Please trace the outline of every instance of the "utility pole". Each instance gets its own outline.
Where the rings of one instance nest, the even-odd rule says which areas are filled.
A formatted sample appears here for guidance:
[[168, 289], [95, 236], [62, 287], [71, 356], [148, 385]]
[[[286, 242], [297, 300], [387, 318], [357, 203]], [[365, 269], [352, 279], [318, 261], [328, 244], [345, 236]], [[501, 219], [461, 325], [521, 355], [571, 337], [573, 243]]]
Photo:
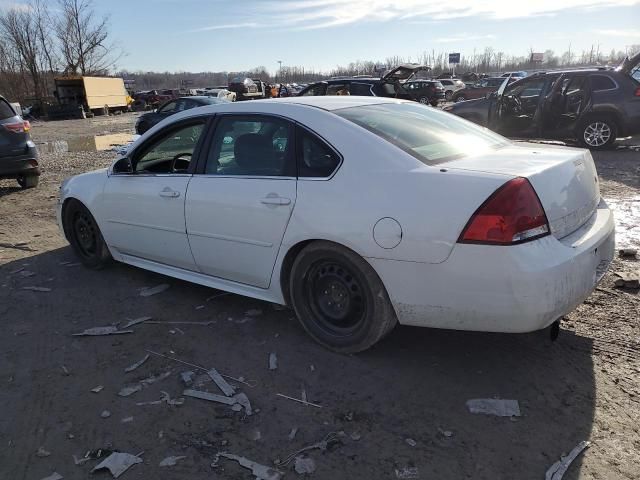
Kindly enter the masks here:
[[279, 64], [278, 77], [281, 81], [282, 69], [282, 62], [283, 61], [279, 60], [276, 62]]

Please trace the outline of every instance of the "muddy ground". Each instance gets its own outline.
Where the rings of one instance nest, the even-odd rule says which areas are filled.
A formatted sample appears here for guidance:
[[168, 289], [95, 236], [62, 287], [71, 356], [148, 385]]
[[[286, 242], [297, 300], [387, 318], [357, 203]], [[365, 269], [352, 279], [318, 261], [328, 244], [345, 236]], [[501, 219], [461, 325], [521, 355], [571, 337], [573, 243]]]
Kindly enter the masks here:
[[[590, 440], [591, 446], [568, 470], [565, 479], [640, 479], [640, 297], [637, 291], [616, 290], [611, 271], [596, 292], [564, 321], [559, 340], [553, 344], [539, 334], [507, 335], [459, 332], [400, 327], [374, 349], [353, 357], [329, 353], [308, 338], [289, 310], [278, 310], [269, 304], [235, 295], [215, 297], [220, 292], [119, 264], [98, 272], [81, 267], [55, 225], [54, 211], [58, 186], [65, 177], [109, 164], [115, 155], [109, 151], [89, 151], [109, 143], [86, 136], [132, 132], [135, 115], [33, 124], [33, 138], [41, 144], [43, 172], [39, 188], [22, 192], [13, 181], [0, 181], [0, 432], [0, 479], [38, 480], [56, 471], [67, 479], [110, 479], [108, 472], [89, 474], [97, 459], [76, 467], [73, 457], [98, 448], [143, 454], [144, 463], [132, 467], [121, 479], [250, 479], [251, 473], [229, 460], [212, 467], [216, 451], [228, 451], [268, 465], [337, 431], [328, 449], [308, 451], [317, 464], [313, 479], [395, 479], [401, 471], [410, 479], [543, 479], [547, 468], [581, 441]], [[595, 154], [603, 196], [616, 208], [619, 246], [640, 246], [640, 153], [631, 147], [640, 143], [631, 139], [623, 149]], [[179, 373], [191, 368], [155, 355], [135, 371], [126, 374], [124, 368], [145, 357], [147, 349], [244, 379], [245, 384], [229, 380], [250, 398], [255, 414], [248, 417], [225, 406], [187, 397], [182, 406], [136, 404], [160, 399], [163, 391], [178, 399], [184, 389]], [[511, 419], [469, 414], [465, 406], [467, 399], [488, 397], [519, 400], [523, 416]], [[90, 327], [120, 324], [145, 315], [159, 322], [203, 322], [207, 325], [145, 323], [133, 327], [133, 334], [103, 337], [76, 337], [70, 335]], [[128, 397], [117, 396], [121, 388], [166, 371], [171, 375]], [[156, 296], [140, 297], [140, 288], [169, 283], [170, 289]], [[616, 258], [612, 271], [639, 269], [640, 262]], [[302, 388], [319, 409], [279, 397], [278, 393], [300, 398]], [[159, 462], [169, 455], [184, 456], [175, 466], [159, 467]], [[278, 369], [270, 372], [267, 361], [271, 352], [278, 354]], [[47, 287], [49, 292], [23, 290], [28, 286]], [[218, 392], [210, 381], [198, 388]], [[285, 479], [298, 476], [288, 464]], [[36, 455], [41, 446], [51, 455]], [[99, 385], [105, 387], [97, 394], [90, 390]], [[296, 437], [289, 439], [291, 429], [298, 428]], [[102, 419], [104, 409], [112, 414]]]

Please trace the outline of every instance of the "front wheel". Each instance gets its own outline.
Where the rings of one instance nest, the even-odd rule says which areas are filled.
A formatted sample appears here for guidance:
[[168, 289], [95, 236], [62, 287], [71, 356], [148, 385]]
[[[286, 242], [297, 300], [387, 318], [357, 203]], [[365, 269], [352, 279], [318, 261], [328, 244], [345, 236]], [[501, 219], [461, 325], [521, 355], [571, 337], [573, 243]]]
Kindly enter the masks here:
[[609, 147], [615, 142], [617, 134], [617, 126], [614, 122], [607, 118], [592, 118], [581, 123], [577, 136], [581, 144], [586, 147], [594, 150], [603, 149]]
[[367, 262], [355, 253], [339, 245], [330, 242], [320, 241], [311, 244], [302, 250], [294, 262], [290, 279], [291, 302], [297, 316], [305, 329], [317, 342], [334, 351], [342, 353], [355, 353], [368, 349], [380, 340], [393, 329], [397, 322], [396, 316], [385, 288], [377, 274]]
[[466, 97], [463, 95], [459, 95], [455, 97], [454, 102], [461, 102], [466, 100]]
[[445, 92], [445, 97], [446, 101], [451, 101], [453, 94], [453, 92], [449, 90]]
[[429, 103], [429, 99], [427, 97], [423, 96], [424, 97], [420, 97], [418, 101], [422, 104], [426, 104], [425, 105]]
[[81, 203], [75, 200], [70, 200], [70, 202], [65, 208], [63, 214], [63, 222], [65, 234], [74, 251], [78, 256], [80, 260], [86, 267], [98, 270], [106, 266], [112, 259], [111, 255], [94, 218], [86, 207]]

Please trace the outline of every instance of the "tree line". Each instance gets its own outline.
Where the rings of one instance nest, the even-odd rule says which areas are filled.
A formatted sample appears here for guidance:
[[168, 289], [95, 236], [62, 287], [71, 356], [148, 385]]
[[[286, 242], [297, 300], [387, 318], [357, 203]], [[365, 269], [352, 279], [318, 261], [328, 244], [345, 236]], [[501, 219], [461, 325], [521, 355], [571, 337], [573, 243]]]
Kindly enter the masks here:
[[92, 0], [30, 0], [27, 4], [14, 6], [4, 11], [0, 11], [0, 94], [14, 100], [23, 101], [30, 99], [37, 102], [52, 96], [54, 75], [105, 75], [112, 71], [120, 55], [120, 50], [110, 41], [108, 17], [96, 15]]

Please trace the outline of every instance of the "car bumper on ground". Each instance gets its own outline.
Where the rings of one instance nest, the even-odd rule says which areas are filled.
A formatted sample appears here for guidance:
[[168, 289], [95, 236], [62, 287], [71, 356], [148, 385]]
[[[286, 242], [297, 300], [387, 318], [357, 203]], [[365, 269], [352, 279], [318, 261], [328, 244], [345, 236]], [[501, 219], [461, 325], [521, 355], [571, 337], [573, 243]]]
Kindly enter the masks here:
[[384, 282], [401, 324], [440, 328], [494, 332], [524, 333], [542, 329], [573, 310], [589, 296], [608, 268], [613, 258], [615, 246], [614, 216], [603, 200], [589, 221], [574, 233], [560, 240], [550, 236], [516, 246], [497, 246], [457, 244], [448, 259], [440, 264], [431, 264], [375, 259], [368, 259]]
[[35, 146], [33, 147], [28, 147], [26, 153], [18, 156], [0, 157], [0, 178], [15, 178], [24, 175], [40, 175], [40, 171], [37, 153]]

